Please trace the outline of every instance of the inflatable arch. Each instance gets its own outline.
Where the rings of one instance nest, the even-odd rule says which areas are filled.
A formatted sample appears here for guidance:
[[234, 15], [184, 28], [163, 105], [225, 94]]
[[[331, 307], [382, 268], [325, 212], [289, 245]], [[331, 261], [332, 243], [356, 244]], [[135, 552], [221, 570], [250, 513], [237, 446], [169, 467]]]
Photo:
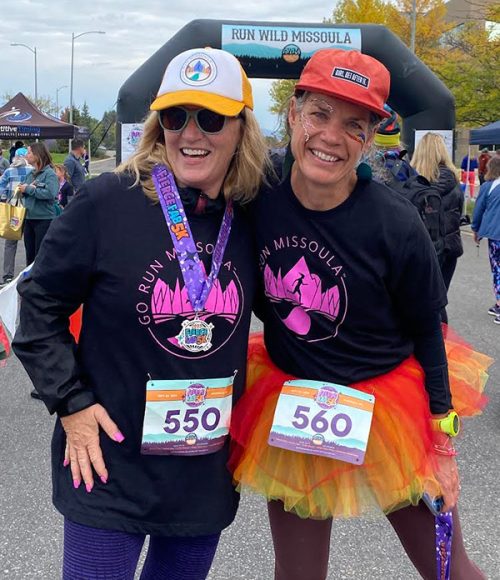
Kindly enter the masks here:
[[[148, 112], [150, 104], [156, 95], [167, 63], [178, 53], [191, 48], [210, 46], [214, 48], [222, 48], [237, 56], [249, 77], [276, 79], [297, 79], [305, 63], [314, 51], [323, 48], [357, 49], [378, 59], [388, 68], [391, 74], [391, 90], [388, 103], [403, 118], [402, 141], [413, 151], [415, 130], [453, 130], [455, 123], [454, 97], [442, 82], [390, 31], [381, 25], [361, 24], [336, 25], [311, 23], [241, 21], [197, 19], [187, 24], [167, 42], [127, 79], [119, 91], [117, 109], [117, 161], [121, 160], [125, 136], [122, 130], [142, 121]], [[127, 138], [133, 141], [134, 134], [129, 132]]]

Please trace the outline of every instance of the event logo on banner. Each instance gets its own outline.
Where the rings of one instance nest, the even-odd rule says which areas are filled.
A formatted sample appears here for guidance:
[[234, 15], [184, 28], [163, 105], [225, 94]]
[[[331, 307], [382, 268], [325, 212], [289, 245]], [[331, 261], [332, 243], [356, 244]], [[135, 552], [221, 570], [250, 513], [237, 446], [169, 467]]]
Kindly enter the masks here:
[[22, 112], [18, 109], [13, 108], [9, 111], [0, 114], [0, 118], [4, 118], [8, 122], [17, 123], [21, 123], [29, 120], [33, 117], [30, 113], [26, 112]]
[[221, 48], [231, 53], [242, 60], [258, 64], [264, 69], [267, 62], [275, 67], [277, 62], [292, 64], [297, 63], [303, 66], [313, 53], [320, 49], [331, 48], [337, 48], [349, 50], [361, 50], [361, 30], [356, 28], [324, 27], [319, 28], [307, 27], [263, 26], [234, 24], [223, 24]]

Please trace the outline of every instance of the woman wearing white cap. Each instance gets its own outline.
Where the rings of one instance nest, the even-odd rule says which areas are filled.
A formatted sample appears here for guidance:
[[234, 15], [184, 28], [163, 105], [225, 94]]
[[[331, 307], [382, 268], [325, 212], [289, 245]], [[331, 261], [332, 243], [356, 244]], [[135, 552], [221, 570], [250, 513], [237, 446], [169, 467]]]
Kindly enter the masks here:
[[[50, 412], [58, 415], [52, 446], [54, 505], [65, 517], [64, 579], [99, 578], [133, 579], [146, 534], [151, 536], [141, 579], [201, 579], [207, 576], [221, 531], [233, 521], [239, 503], [227, 465], [229, 424], [232, 406], [243, 390], [254, 277], [250, 231], [240, 203], [255, 197], [267, 159], [265, 145], [254, 116], [251, 88], [243, 69], [232, 55], [220, 50], [194, 49], [176, 56], [168, 65], [137, 151], [114, 172], [89, 181], [47, 235], [30, 277], [19, 285], [22, 300], [21, 323], [13, 345]], [[83, 303], [83, 322], [78, 346], [68, 333], [68, 317]]]
[[265, 295], [260, 314], [264, 322], [264, 339], [253, 338], [250, 345], [249, 386], [234, 411], [231, 432], [238, 446], [230, 459], [239, 488], [254, 490], [269, 499], [269, 512], [276, 557], [276, 580], [323, 580], [327, 575], [332, 518], [355, 516], [373, 510], [385, 512], [422, 577], [437, 578], [437, 558], [443, 579], [450, 564], [450, 514], [440, 514], [437, 537], [434, 517], [421, 501], [424, 497], [445, 513], [452, 509], [455, 520], [451, 568], [453, 580], [484, 578], [465, 553], [456, 512], [459, 484], [452, 439], [459, 427], [458, 411], [464, 415], [480, 411], [485, 368], [492, 361], [463, 345], [455, 345], [448, 359], [461, 359], [462, 377], [450, 365], [450, 382], [439, 314], [447, 299], [434, 249], [417, 212], [409, 202], [371, 179], [369, 168], [357, 165], [371, 145], [378, 123], [389, 114], [384, 108], [389, 92], [389, 72], [379, 61], [358, 52], [328, 49], [316, 52], [304, 68], [288, 111], [290, 145], [294, 160], [288, 175], [257, 198], [254, 209], [259, 261]]

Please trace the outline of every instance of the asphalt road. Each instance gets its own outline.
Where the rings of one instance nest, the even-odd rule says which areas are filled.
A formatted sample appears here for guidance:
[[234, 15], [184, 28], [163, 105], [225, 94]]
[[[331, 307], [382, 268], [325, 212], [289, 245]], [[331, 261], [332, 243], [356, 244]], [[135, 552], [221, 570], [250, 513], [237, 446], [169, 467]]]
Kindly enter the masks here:
[[[42, 404], [29, 398], [30, 384], [27, 376], [16, 358], [10, 358], [6, 367], [0, 369], [2, 403], [0, 409], [0, 580], [54, 580], [60, 577], [62, 534], [62, 518], [51, 505], [49, 445], [53, 423]], [[499, 499], [500, 441], [500, 368], [496, 363], [491, 369], [487, 390], [491, 402], [482, 417], [465, 422], [464, 432], [458, 443], [462, 485], [460, 505], [464, 535], [469, 554], [491, 579], [500, 579], [500, 503]], [[419, 577], [409, 563], [391, 528], [383, 517], [340, 521], [335, 523], [331, 546], [330, 579], [385, 580], [389, 579], [410, 580]], [[451, 287], [449, 313], [451, 325], [478, 349], [496, 358], [500, 358], [500, 325], [495, 325], [485, 311], [493, 302], [486, 244], [480, 248], [479, 255], [470, 235], [464, 236], [465, 254], [461, 259]], [[210, 577], [211, 580], [272, 580], [273, 555], [264, 502], [256, 497], [245, 497], [235, 522], [223, 535]], [[18, 257], [18, 271], [22, 268], [24, 256], [21, 250]], [[3, 241], [0, 241], [0, 256], [3, 256]]]
[[90, 168], [90, 172], [92, 176], [94, 176], [107, 171], [113, 171], [116, 166], [116, 157], [111, 157], [94, 161], [91, 161]]

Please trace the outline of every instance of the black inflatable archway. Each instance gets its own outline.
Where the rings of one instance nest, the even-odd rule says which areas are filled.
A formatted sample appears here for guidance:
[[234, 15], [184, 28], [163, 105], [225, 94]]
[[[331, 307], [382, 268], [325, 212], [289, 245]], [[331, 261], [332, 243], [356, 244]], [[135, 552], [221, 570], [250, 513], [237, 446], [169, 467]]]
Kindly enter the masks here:
[[159, 87], [167, 63], [180, 52], [192, 48], [209, 46], [228, 50], [237, 56], [249, 77], [279, 79], [298, 78], [312, 47], [317, 49], [332, 46], [357, 49], [378, 59], [387, 67], [391, 74], [391, 90], [388, 104], [403, 117], [402, 140], [413, 151], [414, 130], [420, 129], [449, 130], [454, 128], [455, 122], [454, 98], [442, 82], [393, 33], [383, 26], [361, 24], [335, 25], [310, 23], [238, 21], [212, 20], [198, 19], [190, 22], [169, 40], [136, 71], [128, 78], [119, 91], [117, 110], [117, 161], [121, 159], [121, 124], [140, 123], [146, 115]]

